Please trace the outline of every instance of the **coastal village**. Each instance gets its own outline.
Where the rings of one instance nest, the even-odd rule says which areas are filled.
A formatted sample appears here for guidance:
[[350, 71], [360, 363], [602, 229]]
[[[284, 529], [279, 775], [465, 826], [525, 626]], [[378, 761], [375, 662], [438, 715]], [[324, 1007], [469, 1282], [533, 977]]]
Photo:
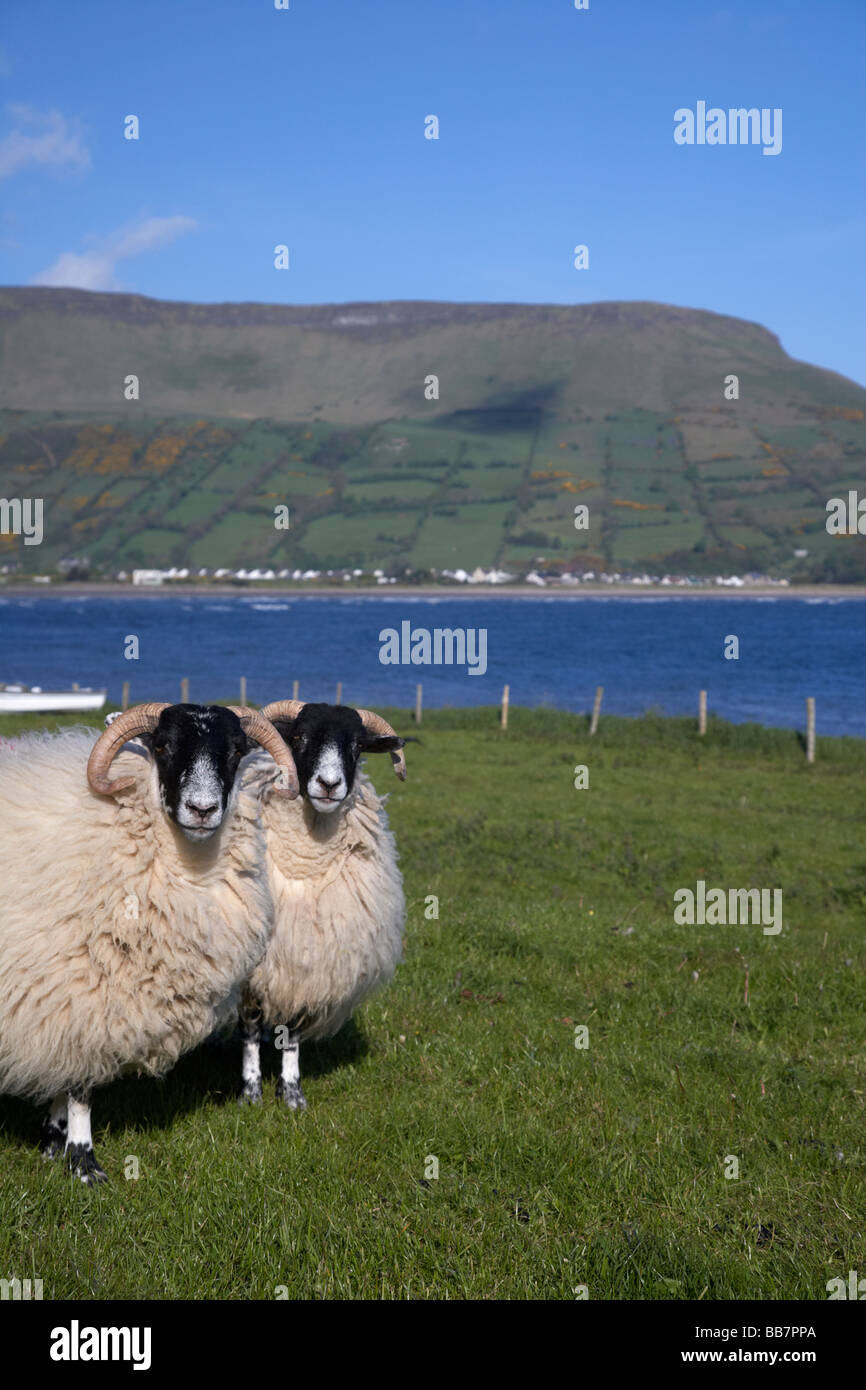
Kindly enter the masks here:
[[[180, 567], [120, 570], [113, 575], [101, 575], [100, 580], [145, 589], [176, 585], [230, 584], [241, 587], [257, 583], [338, 585], [344, 583], [363, 588], [401, 584], [432, 584], [445, 587], [482, 586], [488, 587], [525, 585], [536, 588], [576, 589], [584, 585], [631, 585], [637, 588], [727, 588], [735, 590], [753, 588], [789, 588], [790, 580], [759, 573], [708, 576], [584, 571], [574, 573], [532, 569], [522, 577], [494, 567], [488, 570], [479, 566], [470, 572], [464, 569], [431, 570], [427, 576], [419, 576], [416, 570], [401, 574], [387, 573], [379, 568], [369, 571], [358, 569], [321, 570], [238, 568], [221, 567], [217, 569]], [[28, 576], [29, 582], [42, 585], [60, 584], [78, 575], [68, 572], [64, 577], [49, 574]], [[14, 565], [0, 566], [0, 583], [11, 578], [19, 582], [25, 578]]]

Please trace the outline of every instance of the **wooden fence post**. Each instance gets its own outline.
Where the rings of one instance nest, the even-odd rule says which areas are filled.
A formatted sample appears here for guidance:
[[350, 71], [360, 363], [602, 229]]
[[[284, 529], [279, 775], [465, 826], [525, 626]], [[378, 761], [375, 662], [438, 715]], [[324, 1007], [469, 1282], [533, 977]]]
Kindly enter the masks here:
[[299, 688], [299, 681], [295, 679], [293, 683], [292, 698], [293, 700], [297, 700], [299, 698], [298, 694]]
[[814, 697], [807, 697], [806, 703], [807, 709], [807, 762], [813, 763], [815, 759], [815, 701]]
[[336, 699], [335, 703], [339, 706], [341, 704], [342, 692], [342, 682], [338, 682], [336, 690]]
[[416, 687], [415, 720], [416, 724], [420, 724], [422, 720], [422, 686], [419, 682]]
[[245, 675], [240, 677], [240, 703], [241, 707], [245, 707], [247, 702], [247, 683]]
[[604, 688], [600, 685], [596, 690], [595, 698], [590, 728], [589, 732], [590, 736], [594, 735], [597, 731], [598, 723]]
[[510, 692], [510, 687], [507, 683], [503, 688], [501, 710], [501, 727], [507, 730], [508, 723], [508, 719]]
[[128, 710], [129, 702], [130, 681], [124, 681], [122, 687], [122, 711]]
[[707, 720], [707, 691], [702, 689], [699, 693], [699, 728], [698, 733], [702, 736], [706, 734]]
[[189, 678], [182, 678], [181, 683], [181, 703], [189, 703]]

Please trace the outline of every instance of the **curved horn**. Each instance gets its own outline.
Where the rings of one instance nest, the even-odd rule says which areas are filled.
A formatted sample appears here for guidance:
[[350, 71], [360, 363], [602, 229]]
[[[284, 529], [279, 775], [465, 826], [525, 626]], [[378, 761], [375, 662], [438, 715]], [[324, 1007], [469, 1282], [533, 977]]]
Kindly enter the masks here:
[[113, 759], [128, 740], [144, 732], [151, 732], [156, 726], [163, 710], [169, 707], [167, 703], [149, 703], [136, 706], [123, 713], [108, 726], [92, 749], [87, 766], [88, 785], [97, 794], [114, 795], [135, 785], [135, 777], [125, 777], [112, 782], [107, 774]]
[[[357, 709], [357, 713], [368, 730], [376, 735], [396, 738], [399, 737], [390, 725], [380, 716], [374, 712], [364, 709]], [[406, 768], [405, 755], [402, 748], [390, 753], [396, 775], [402, 780], [406, 780], [407, 773]]]
[[228, 706], [238, 718], [245, 732], [262, 746], [286, 774], [287, 787], [277, 789], [279, 793], [293, 800], [299, 795], [299, 782], [293, 757], [290, 749], [268, 718], [263, 714], [246, 707]]
[[306, 702], [297, 700], [282, 700], [271, 703], [262, 708], [261, 713], [264, 717], [271, 721], [277, 718], [288, 719], [295, 719], [303, 708]]

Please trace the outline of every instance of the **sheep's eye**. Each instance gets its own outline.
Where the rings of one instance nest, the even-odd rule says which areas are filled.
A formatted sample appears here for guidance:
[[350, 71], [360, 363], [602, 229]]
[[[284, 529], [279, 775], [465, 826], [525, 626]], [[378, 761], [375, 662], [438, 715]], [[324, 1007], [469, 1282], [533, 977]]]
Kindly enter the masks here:
[[233, 753], [233, 757], [236, 761], [241, 759], [242, 754], [242, 750], [236, 749]]
[[168, 750], [165, 744], [155, 746], [154, 751], [155, 755], [160, 755], [164, 754]]

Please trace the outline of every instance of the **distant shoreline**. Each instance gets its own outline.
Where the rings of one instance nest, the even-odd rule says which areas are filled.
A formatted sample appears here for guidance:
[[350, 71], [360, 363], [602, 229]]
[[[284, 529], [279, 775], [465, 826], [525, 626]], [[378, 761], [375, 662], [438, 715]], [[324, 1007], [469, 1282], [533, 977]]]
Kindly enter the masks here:
[[301, 599], [305, 598], [434, 599], [572, 599], [607, 597], [647, 599], [708, 598], [718, 599], [771, 597], [785, 599], [833, 598], [866, 599], [866, 585], [748, 586], [740, 589], [718, 586], [642, 586], [623, 584], [582, 584], [569, 587], [492, 586], [482, 584], [453, 587], [389, 585], [367, 587], [310, 585], [302, 588], [282, 586], [274, 583], [258, 586], [168, 584], [154, 588], [117, 583], [60, 583], [49, 585], [0, 584], [0, 596], [41, 598], [72, 597], [188, 598], [211, 597]]

